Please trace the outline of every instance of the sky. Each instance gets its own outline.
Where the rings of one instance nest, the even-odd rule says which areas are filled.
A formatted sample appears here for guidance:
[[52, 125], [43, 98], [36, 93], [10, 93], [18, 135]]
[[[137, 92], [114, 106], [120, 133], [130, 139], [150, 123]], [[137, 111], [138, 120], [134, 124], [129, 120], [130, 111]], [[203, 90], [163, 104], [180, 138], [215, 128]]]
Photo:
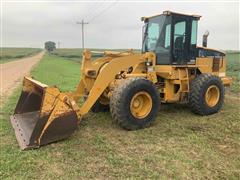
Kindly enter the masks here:
[[139, 19], [143, 16], [150, 16], [163, 13], [161, 12], [168, 10], [182, 13], [202, 15], [202, 17], [199, 22], [198, 29], [198, 45], [202, 44], [202, 36], [207, 29], [210, 33], [208, 40], [208, 47], [225, 50], [239, 50], [239, 1], [214, 1], [210, 2], [204, 1], [165, 1], [120, 1], [78, 1], [71, 0], [61, 1], [54, 0], [36, 1], [23, 1], [1, 0], [1, 47], [39, 47], [43, 48], [44, 42], [51, 40], [57, 43], [60, 42], [60, 48], [81, 48], [81, 26], [75, 22], [83, 20], [90, 23], [84, 26], [85, 34], [85, 48], [106, 48], [111, 49], [124, 48], [135, 48], [140, 49], [142, 41], [142, 30], [143, 22]]

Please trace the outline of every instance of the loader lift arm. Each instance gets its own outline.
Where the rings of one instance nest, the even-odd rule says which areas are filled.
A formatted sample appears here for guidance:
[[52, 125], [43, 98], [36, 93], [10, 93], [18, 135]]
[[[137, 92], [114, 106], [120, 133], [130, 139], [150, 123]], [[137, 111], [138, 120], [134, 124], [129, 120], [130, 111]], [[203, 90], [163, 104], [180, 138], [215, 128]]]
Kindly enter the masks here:
[[[119, 57], [114, 59], [107, 64], [101, 69], [101, 73], [98, 74], [97, 78], [94, 83], [92, 88], [89, 93], [88, 97], [82, 106], [80, 107], [79, 112], [79, 116], [82, 116], [86, 114], [91, 108], [104, 91], [115, 78], [118, 73], [127, 69], [130, 67], [143, 62], [147, 61], [138, 54], [134, 54], [126, 57]], [[79, 98], [82, 93], [82, 89], [84, 89], [84, 83], [80, 82], [80, 87], [78, 87], [79, 93], [77, 90], [75, 95]]]

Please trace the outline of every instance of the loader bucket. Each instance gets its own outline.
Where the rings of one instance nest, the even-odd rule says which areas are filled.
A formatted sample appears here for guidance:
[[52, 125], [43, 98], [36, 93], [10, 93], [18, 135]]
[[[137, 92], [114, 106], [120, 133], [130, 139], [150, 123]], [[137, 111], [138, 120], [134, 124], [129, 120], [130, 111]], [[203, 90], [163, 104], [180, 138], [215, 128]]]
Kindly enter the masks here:
[[13, 126], [17, 140], [22, 150], [26, 149], [37, 148], [43, 145], [60, 140], [66, 138], [72, 134], [77, 127], [78, 123], [78, 117], [73, 107], [75, 103], [73, 99], [69, 96], [64, 93], [61, 93], [57, 87], [50, 87], [35, 80], [29, 77], [25, 77], [23, 81], [23, 89], [16, 107], [13, 115], [10, 117], [12, 126]]

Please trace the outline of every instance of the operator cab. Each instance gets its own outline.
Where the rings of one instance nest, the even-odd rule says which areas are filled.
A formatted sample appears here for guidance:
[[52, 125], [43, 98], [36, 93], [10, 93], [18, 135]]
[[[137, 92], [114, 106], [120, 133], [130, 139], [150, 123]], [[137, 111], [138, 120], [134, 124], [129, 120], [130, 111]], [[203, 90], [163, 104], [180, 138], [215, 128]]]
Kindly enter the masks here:
[[198, 21], [201, 16], [195, 15], [186, 15], [168, 11], [164, 11], [163, 14], [155, 16], [149, 17], [143, 17], [142, 19], [145, 24], [143, 28], [143, 37], [142, 52], [154, 52], [157, 58], [156, 63], [159, 65], [166, 65], [173, 64], [179, 65], [190, 64], [194, 64], [198, 53], [197, 50], [197, 29]]

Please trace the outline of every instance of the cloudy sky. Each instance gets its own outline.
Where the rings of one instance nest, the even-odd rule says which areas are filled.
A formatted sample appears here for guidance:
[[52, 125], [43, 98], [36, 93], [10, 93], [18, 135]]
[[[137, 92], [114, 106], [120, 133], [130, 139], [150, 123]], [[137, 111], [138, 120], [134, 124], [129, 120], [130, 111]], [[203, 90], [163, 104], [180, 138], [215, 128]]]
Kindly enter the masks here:
[[143, 23], [140, 21], [140, 17], [160, 14], [165, 10], [169, 10], [184, 13], [203, 15], [199, 22], [198, 43], [201, 46], [201, 35], [208, 29], [210, 33], [208, 46], [219, 49], [232, 49], [239, 50], [239, 2], [235, 1], [216, 1], [212, 2], [186, 1], [170, 1], [172, 2], [162, 1], [158, 2], [150, 1], [146, 2], [108, 1], [83, 2], [79, 1], [49, 1], [23, 1], [1, 0], [1, 19], [2, 27], [1, 32], [2, 34], [1, 43], [3, 47], [43, 47], [44, 42], [50, 40], [61, 43], [61, 48], [76, 48], [81, 47], [81, 26], [75, 23], [83, 19], [89, 23], [85, 28], [85, 47], [90, 48], [141, 48], [142, 28]]

